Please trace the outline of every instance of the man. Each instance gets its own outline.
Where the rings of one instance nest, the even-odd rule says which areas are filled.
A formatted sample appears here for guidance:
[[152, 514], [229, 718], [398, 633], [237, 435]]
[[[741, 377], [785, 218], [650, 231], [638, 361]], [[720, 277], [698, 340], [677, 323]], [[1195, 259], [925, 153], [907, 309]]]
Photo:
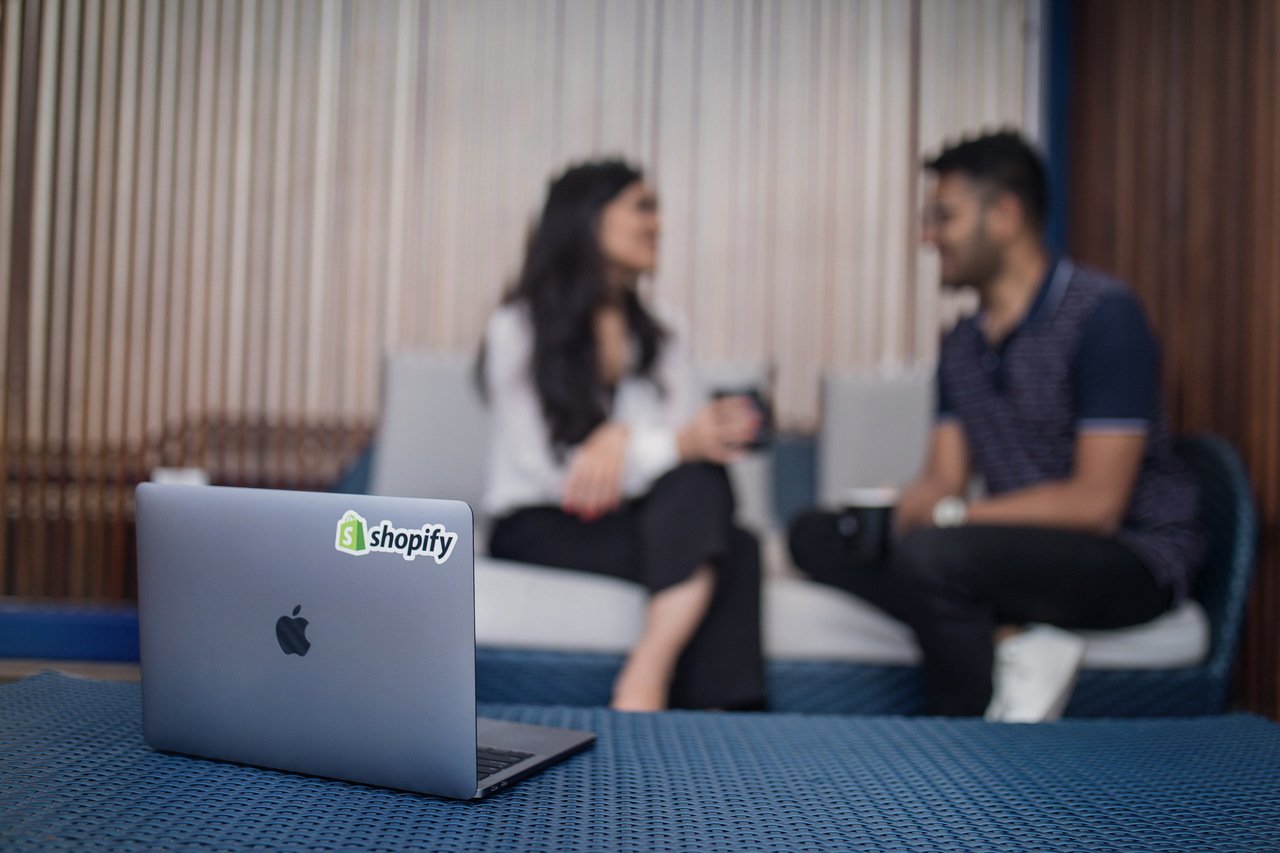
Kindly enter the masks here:
[[[1149, 621], [1183, 598], [1205, 545], [1195, 517], [1198, 492], [1176, 458], [1158, 394], [1158, 349], [1135, 297], [1118, 281], [1049, 253], [1043, 238], [1048, 193], [1044, 166], [1029, 145], [1014, 133], [1000, 133], [960, 143], [925, 164], [935, 176], [926, 216], [925, 239], [938, 250], [943, 286], [976, 290], [981, 308], [943, 337], [937, 380], [937, 415], [923, 472], [902, 494], [894, 518], [899, 538], [884, 564], [855, 566], [847, 558], [837, 514], [811, 512], [793, 524], [791, 545], [795, 563], [815, 578], [854, 592], [910, 625], [922, 648], [930, 713], [1018, 720], [1052, 719], [1066, 702], [1083, 649], [1082, 640], [1058, 628], [1111, 629]], [[996, 633], [1034, 626], [1002, 642], [996, 699], [992, 700]], [[965, 498], [973, 474], [985, 481], [986, 497]]]

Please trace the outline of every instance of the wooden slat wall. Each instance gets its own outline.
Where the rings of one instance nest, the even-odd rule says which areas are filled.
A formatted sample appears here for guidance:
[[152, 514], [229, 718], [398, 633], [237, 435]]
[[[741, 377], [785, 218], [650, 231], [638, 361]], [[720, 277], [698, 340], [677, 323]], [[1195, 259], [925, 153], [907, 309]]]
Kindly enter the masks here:
[[386, 347], [474, 351], [485, 318], [516, 271], [523, 238], [550, 174], [574, 159], [615, 152], [644, 163], [665, 199], [663, 264], [651, 287], [698, 328], [695, 352], [707, 359], [771, 360], [777, 367], [777, 407], [784, 426], [813, 425], [821, 369], [913, 365], [933, 359], [939, 310], [933, 261], [916, 244], [920, 155], [962, 132], [1001, 124], [1034, 128], [1033, 0], [427, 0], [0, 0], [0, 340], [5, 384], [0, 421], [5, 520], [0, 526], [0, 594], [109, 598], [131, 595], [131, 487], [157, 465], [203, 467], [218, 481], [303, 488], [328, 486], [366, 440], [377, 414], [380, 361]]
[[1280, 4], [1272, 0], [1150, 0], [1116, 3], [1106, 0], [1080, 0], [1075, 3], [1073, 74], [1070, 244], [1078, 257], [1116, 271], [1132, 282], [1144, 300], [1164, 346], [1163, 378], [1176, 425], [1183, 431], [1216, 430], [1242, 451], [1254, 485], [1262, 525], [1261, 552], [1238, 674], [1239, 698], [1246, 707], [1280, 718], [1280, 94]]

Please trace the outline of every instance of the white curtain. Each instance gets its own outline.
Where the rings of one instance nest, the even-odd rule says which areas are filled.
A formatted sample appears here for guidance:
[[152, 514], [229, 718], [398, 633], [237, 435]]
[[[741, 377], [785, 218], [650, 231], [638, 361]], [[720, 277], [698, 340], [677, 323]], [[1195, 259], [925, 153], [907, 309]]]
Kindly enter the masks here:
[[[769, 360], [777, 369], [777, 407], [784, 426], [812, 426], [821, 370], [926, 363], [932, 359], [941, 311], [932, 262], [917, 246], [921, 156], [959, 134], [1006, 124], [1036, 132], [1035, 0], [276, 0], [3, 2], [0, 26], [0, 266], [6, 278], [0, 309], [0, 344], [27, 376], [21, 408], [6, 410], [8, 445], [141, 448], [176, 421], [213, 414], [232, 422], [370, 423], [377, 415], [380, 356], [388, 347], [473, 351], [487, 313], [517, 270], [523, 240], [550, 176], [571, 161], [615, 153], [645, 166], [662, 195], [665, 229], [660, 272], [649, 287], [689, 319], [703, 360]], [[38, 8], [37, 79], [20, 78], [31, 44], [21, 38]], [[13, 280], [14, 234], [26, 235], [26, 277]], [[33, 126], [19, 127], [22, 93], [32, 97]], [[17, 168], [23, 150], [30, 152], [29, 190]]]

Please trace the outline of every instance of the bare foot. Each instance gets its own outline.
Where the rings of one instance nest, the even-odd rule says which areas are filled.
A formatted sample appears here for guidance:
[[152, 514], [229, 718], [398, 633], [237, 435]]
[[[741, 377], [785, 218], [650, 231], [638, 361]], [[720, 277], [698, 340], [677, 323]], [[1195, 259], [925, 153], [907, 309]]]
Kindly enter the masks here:
[[614, 710], [630, 712], [646, 712], [661, 711], [667, 708], [668, 680], [660, 677], [645, 667], [639, 666], [633, 661], [629, 660], [624, 666], [615, 682], [610, 707]]

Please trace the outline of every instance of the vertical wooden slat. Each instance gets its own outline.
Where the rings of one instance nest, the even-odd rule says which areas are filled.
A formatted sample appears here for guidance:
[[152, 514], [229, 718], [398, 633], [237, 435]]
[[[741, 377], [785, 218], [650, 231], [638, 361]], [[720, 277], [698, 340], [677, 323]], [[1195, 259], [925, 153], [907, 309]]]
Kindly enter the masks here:
[[211, 281], [209, 255], [213, 248], [213, 220], [212, 185], [215, 173], [213, 156], [218, 52], [217, 48], [222, 4], [203, 3], [196, 6], [199, 17], [197, 38], [198, 64], [192, 103], [194, 112], [191, 213], [185, 238], [189, 247], [187, 278], [188, 283], [183, 352], [186, 398], [183, 415], [188, 424], [181, 464], [203, 466], [209, 465], [207, 426], [200, 418], [203, 413], [214, 411], [210, 406], [205, 367], [208, 350], [207, 338], [211, 321], [208, 309], [208, 291], [215, 286]]
[[85, 590], [90, 598], [105, 598], [108, 579], [107, 567], [111, 543], [111, 530], [108, 515], [111, 441], [119, 433], [110, 416], [111, 390], [121, 362], [111, 354], [124, 343], [112, 337], [115, 272], [118, 257], [127, 252], [127, 244], [117, 244], [118, 233], [128, 234], [128, 221], [120, 221], [117, 194], [123, 191], [117, 161], [119, 154], [121, 98], [120, 94], [122, 21], [129, 9], [118, 4], [107, 4], [102, 11], [99, 90], [100, 107], [97, 134], [94, 198], [93, 254], [91, 272], [90, 363], [88, 372], [85, 441], [90, 470], [88, 481], [88, 539]]
[[[11, 253], [14, 217], [14, 179], [17, 126], [17, 107], [22, 9], [21, 0], [4, 0], [0, 5], [0, 88], [0, 273], [8, 283], [12, 274]], [[9, 556], [12, 537], [8, 529], [8, 477], [10, 454], [7, 430], [9, 403], [7, 380], [0, 394], [0, 476], [5, 477], [5, 494], [0, 497], [0, 594], [9, 592], [14, 579]], [[10, 306], [7, 292], [0, 296], [0, 371], [7, 370]]]
[[26, 594], [49, 595], [53, 584], [47, 564], [44, 516], [45, 484], [49, 448], [46, 440], [49, 388], [47, 373], [50, 324], [51, 272], [50, 244], [54, 213], [54, 158], [59, 78], [58, 45], [61, 26], [61, 7], [57, 4], [45, 4], [40, 36], [39, 75], [37, 84], [31, 206], [28, 336], [27, 343], [25, 396], [26, 422], [22, 445], [26, 458], [22, 465], [30, 479], [19, 514], [17, 528], [22, 547], [15, 549], [14, 561], [30, 570], [30, 585]]
[[307, 236], [311, 229], [313, 186], [308, 178], [314, 171], [311, 159], [315, 138], [308, 134], [314, 115], [315, 77], [308, 63], [319, 13], [317, 4], [286, 0], [281, 11], [281, 69], [277, 96], [284, 123], [277, 127], [277, 146], [288, 148], [287, 180], [277, 186], [279, 195], [273, 207], [283, 218], [281, 256], [271, 269], [281, 268], [280, 282], [286, 291], [281, 298], [282, 321], [273, 327], [273, 337], [279, 340], [278, 372], [279, 386], [276, 444], [276, 474], [279, 485], [287, 487], [296, 482], [298, 450], [304, 409], [301, 379], [305, 346], [301, 331], [305, 318], [304, 291], [309, 281]]
[[387, 262], [386, 277], [387, 291], [381, 319], [379, 338], [383, 345], [374, 349], [379, 362], [384, 348], [400, 336], [402, 296], [405, 287], [406, 231], [411, 182], [405, 178], [412, 173], [409, 160], [416, 121], [413, 75], [418, 63], [417, 16], [421, 8], [410, 0], [400, 0], [395, 9], [395, 68], [393, 94], [391, 147], [386, 176], [390, 193], [388, 225], [383, 249]]
[[73, 241], [76, 207], [76, 144], [79, 134], [81, 8], [79, 3], [64, 3], [60, 48], [60, 90], [58, 95], [57, 166], [50, 272], [52, 296], [47, 353], [47, 446], [46, 493], [43, 500], [49, 546], [46, 559], [50, 572], [49, 595], [55, 598], [67, 597], [72, 524], [69, 514], [69, 481], [71, 452], [69, 415], [73, 358], [73, 299], [76, 288], [73, 276], [73, 258], [84, 249]]
[[1276, 140], [1280, 138], [1280, 108], [1274, 96], [1280, 88], [1280, 9], [1273, 3], [1261, 2], [1251, 6], [1251, 22], [1259, 36], [1250, 71], [1261, 127], [1255, 152], [1257, 169], [1255, 179], [1268, 188], [1266, 205], [1256, 221], [1257, 234], [1264, 235], [1256, 247], [1261, 250], [1263, 274], [1255, 278], [1250, 309], [1268, 317], [1269, 322], [1254, 339], [1248, 355], [1257, 373], [1250, 394], [1258, 398], [1259, 419], [1264, 421], [1261, 438], [1254, 445], [1257, 471], [1264, 472], [1259, 490], [1264, 516], [1260, 571], [1267, 586], [1263, 595], [1255, 598], [1250, 613], [1252, 632], [1262, 650], [1253, 660], [1251, 684], [1254, 708], [1266, 709], [1274, 717], [1280, 717], [1280, 633], [1273, 615], [1280, 609], [1280, 375], [1280, 337], [1275, 332], [1280, 326], [1280, 241], [1264, 237], [1280, 232], [1280, 158], [1276, 150]]
[[93, 192], [96, 185], [95, 143], [98, 123], [99, 50], [101, 31], [101, 4], [85, 3], [80, 38], [79, 122], [75, 175], [76, 202], [72, 244], [77, 248], [73, 257], [69, 379], [67, 401], [68, 451], [71, 466], [66, 511], [71, 527], [71, 542], [68, 572], [68, 595], [80, 598], [86, 594], [86, 564], [89, 558], [90, 488], [91, 479], [88, 442], [90, 345], [93, 267], [95, 244], [93, 230], [95, 216]]
[[214, 59], [214, 86], [210, 134], [213, 138], [208, 267], [208, 287], [205, 294], [204, 317], [208, 329], [201, 359], [204, 385], [203, 408], [208, 445], [204, 464], [218, 471], [228, 468], [229, 455], [225, 432], [226, 420], [224, 414], [229, 408], [228, 355], [233, 342], [229, 304], [231, 298], [233, 267], [231, 236], [235, 227], [233, 205], [235, 189], [237, 61], [240, 13], [238, 2], [221, 3]]
[[[0, 422], [0, 441], [6, 452], [4, 457], [6, 485], [0, 510], [0, 524], [7, 528], [1, 560], [12, 563], [11, 588], [19, 594], [33, 594], [39, 578], [39, 567], [32, 565], [27, 550], [28, 531], [22, 522], [29, 485], [25, 435], [29, 317], [32, 301], [32, 208], [35, 194], [34, 165], [36, 156], [41, 34], [46, 5], [36, 0], [28, 0], [21, 9], [21, 17], [12, 24], [20, 29], [20, 38], [13, 38], [20, 46], [16, 66], [17, 78], [10, 90], [14, 95], [13, 169], [11, 173], [12, 228], [3, 238], [12, 242], [6, 271], [8, 277], [5, 346], [3, 353], [4, 389], [3, 418]], [[16, 477], [9, 474], [16, 467]]]
[[337, 120], [336, 116], [340, 65], [340, 33], [341, 9], [335, 0], [327, 0], [321, 11], [317, 79], [317, 106], [314, 116], [314, 175], [315, 197], [311, 210], [310, 256], [308, 265], [310, 285], [307, 289], [305, 311], [308, 318], [303, 365], [303, 416], [323, 415], [328, 397], [324, 392], [324, 343], [319, 334], [324, 327], [326, 298], [329, 280], [332, 242], [330, 228], [330, 202], [334, 171], [333, 135]]
[[269, 266], [273, 245], [278, 239], [285, 218], [273, 215], [272, 205], [275, 174], [279, 171], [287, 172], [287, 160], [277, 160], [278, 148], [274, 145], [278, 104], [275, 98], [280, 71], [279, 38], [280, 0], [269, 0], [254, 5], [255, 51], [252, 97], [253, 130], [251, 140], [248, 186], [249, 200], [244, 312], [242, 321], [248, 342], [242, 372], [244, 412], [240, 418], [241, 436], [237, 442], [244, 459], [242, 482], [268, 483], [265, 440], [269, 423], [267, 416], [268, 348], [271, 337], [269, 305], [274, 294], [283, 287], [270, 277]]
[[194, 220], [197, 209], [199, 126], [198, 92], [204, 76], [200, 46], [201, 8], [190, 3], [178, 6], [177, 61], [176, 84], [173, 99], [166, 108], [173, 112], [173, 183], [174, 210], [169, 225], [170, 251], [166, 274], [170, 296], [164, 378], [165, 386], [164, 408], [165, 438], [161, 453], [161, 464], [174, 467], [189, 464], [189, 446], [184, 424], [188, 413], [194, 411], [191, 358], [192, 338], [191, 306], [196, 298], [196, 264], [194, 254], [199, 243], [194, 234]]
[[142, 428], [143, 442], [138, 474], [144, 476], [165, 462], [167, 401], [171, 392], [173, 353], [171, 314], [179, 286], [174, 275], [174, 223], [175, 210], [177, 107], [179, 52], [181, 45], [182, 8], [176, 4], [157, 3], [158, 29], [158, 59], [153, 71], [154, 79], [153, 107], [155, 118], [154, 136], [155, 166], [151, 255], [149, 260], [147, 288], [151, 295], [145, 350], [146, 395], [143, 404]]
[[142, 0], [125, 2], [122, 28], [117, 143], [113, 251], [110, 279], [111, 299], [108, 350], [112, 364], [107, 392], [107, 443], [103, 449], [105, 518], [108, 526], [108, 545], [105, 555], [104, 585], [98, 590], [99, 597], [117, 599], [124, 594], [128, 539], [126, 514], [128, 502], [127, 473], [129, 469], [129, 415], [134, 393], [131, 381], [136, 343], [136, 309], [140, 304], [135, 295], [135, 255], [139, 247], [136, 236], [145, 229], [145, 220], [139, 209], [147, 177], [140, 172], [139, 153], [140, 73], [142, 53]]
[[254, 333], [246, 321], [245, 309], [249, 270], [250, 182], [252, 171], [253, 107], [257, 25], [253, 0], [240, 0], [235, 5], [237, 13], [234, 32], [227, 33], [234, 40], [227, 56], [231, 73], [225, 76], [230, 132], [227, 140], [230, 155], [226, 177], [229, 219], [226, 253], [228, 260], [223, 287], [226, 293], [221, 373], [222, 399], [218, 412], [223, 423], [224, 467], [237, 482], [244, 480], [244, 442], [247, 436], [242, 426], [249, 409], [245, 395], [244, 366]]

